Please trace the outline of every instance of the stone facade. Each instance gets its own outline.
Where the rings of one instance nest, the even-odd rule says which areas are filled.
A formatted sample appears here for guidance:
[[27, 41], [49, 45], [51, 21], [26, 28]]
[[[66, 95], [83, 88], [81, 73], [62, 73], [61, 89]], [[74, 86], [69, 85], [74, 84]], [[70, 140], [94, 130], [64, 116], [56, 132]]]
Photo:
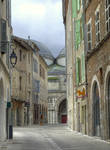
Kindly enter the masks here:
[[[107, 23], [107, 19], [110, 19], [110, 15], [108, 12], [108, 6], [110, 9], [110, 2], [106, 0], [93, 0], [87, 4], [85, 8], [86, 16], [86, 27], [88, 24], [89, 20], [91, 20], [91, 35], [92, 39], [91, 46], [92, 44], [91, 49], [87, 48], [87, 72], [88, 92], [88, 134], [94, 136], [98, 136], [102, 138], [103, 139], [110, 139], [110, 89], [110, 53], [109, 49], [110, 45], [110, 27]], [[98, 14], [99, 16], [99, 38], [97, 41], [96, 19], [96, 15]]]
[[[75, 81], [75, 74], [72, 73], [75, 72], [75, 69], [73, 67], [74, 63], [73, 56], [74, 55], [73, 50], [73, 32], [72, 15], [72, 2], [71, 0], [69, 1], [63, 1], [64, 10], [63, 15], [65, 16], [63, 16], [65, 27], [65, 33], [66, 39], [65, 43], [66, 47], [66, 68], [67, 66], [66, 70], [67, 86], [67, 107], [68, 121], [68, 125], [71, 129], [75, 129], [75, 122], [74, 120], [75, 118], [73, 110], [74, 110], [74, 100], [73, 102], [75, 90], [73, 90], [73, 81]], [[74, 69], [74, 71], [72, 70]]]
[[14, 52], [15, 51], [17, 58], [17, 63], [15, 67], [15, 68], [12, 69], [12, 95], [13, 109], [12, 107], [13, 115], [13, 125], [16, 126], [22, 126], [32, 124], [32, 88], [32, 59], [33, 49], [22, 39], [18, 37], [14, 37], [13, 35], [13, 41], [15, 48]]
[[39, 118], [40, 124], [45, 123], [47, 123], [48, 119], [48, 114], [47, 116], [48, 110], [48, 76], [47, 71], [48, 73], [48, 67], [42, 56], [39, 55], [39, 69], [40, 83], [40, 92], [39, 94], [40, 96], [38, 104], [39, 104]]
[[9, 138], [9, 128], [11, 124], [12, 126], [11, 119], [11, 111], [10, 104], [11, 106], [10, 97], [10, 67], [9, 60], [10, 50], [11, 32], [11, 11], [10, 9], [11, 1], [5, 0], [4, 1], [0, 1], [0, 141], [3, 141], [7, 139], [5, 138]]
[[[67, 63], [67, 75], [68, 73], [68, 69], [70, 66], [73, 71], [69, 73], [75, 72], [75, 76], [73, 73], [73, 79], [71, 83], [73, 84], [73, 89], [74, 93], [72, 98], [73, 102], [73, 116], [69, 114], [68, 122], [70, 121], [70, 117], [74, 118], [72, 124], [74, 130], [93, 136], [101, 137], [102, 139], [109, 140], [110, 138], [110, 81], [110, 67], [109, 48], [110, 38], [109, 40], [110, 34], [110, 13], [109, 15], [110, 2], [107, 0], [87, 0], [83, 1], [77, 0], [69, 1], [63, 1], [63, 9], [65, 9], [63, 16], [66, 32], [66, 38], [67, 62], [73, 58], [73, 62], [69, 63]], [[85, 53], [85, 64], [86, 70], [84, 74], [85, 79], [77, 84], [80, 78], [78, 74], [80, 71], [80, 69], [77, 70], [77, 57], [81, 58], [82, 53]], [[81, 17], [81, 13], [83, 18], [83, 25], [78, 30], [79, 22], [75, 27], [75, 22]], [[68, 84], [67, 85], [67, 98], [69, 102], [68, 90], [71, 89]], [[81, 34], [84, 36], [84, 41], [83, 39], [81, 43], [81, 37], [79, 38]], [[81, 30], [82, 28], [85, 32], [82, 34]], [[67, 77], [67, 83], [69, 80]], [[73, 46], [70, 47], [71, 43]], [[70, 13], [72, 9], [72, 13], [68, 14]], [[82, 93], [84, 95], [82, 98]], [[81, 98], [78, 96], [81, 95]], [[69, 41], [70, 44], [68, 45]], [[70, 55], [69, 50], [71, 53]], [[69, 105], [68, 108], [69, 110]]]

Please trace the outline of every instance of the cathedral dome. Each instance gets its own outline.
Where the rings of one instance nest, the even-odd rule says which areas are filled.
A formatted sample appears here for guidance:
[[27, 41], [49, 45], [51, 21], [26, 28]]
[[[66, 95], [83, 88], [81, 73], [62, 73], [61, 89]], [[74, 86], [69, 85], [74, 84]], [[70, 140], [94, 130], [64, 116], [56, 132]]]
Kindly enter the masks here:
[[65, 48], [63, 48], [60, 52], [57, 58], [56, 57], [57, 63], [57, 64], [62, 66], [66, 66], [65, 53]]
[[51, 52], [45, 45], [40, 42], [33, 40], [32, 40], [38, 47], [40, 51], [39, 52], [39, 53], [44, 59], [46, 61], [47, 65], [49, 65], [53, 64], [54, 60], [54, 58]]
[[63, 48], [60, 52], [57, 58], [64, 57], [65, 57], [65, 48]]

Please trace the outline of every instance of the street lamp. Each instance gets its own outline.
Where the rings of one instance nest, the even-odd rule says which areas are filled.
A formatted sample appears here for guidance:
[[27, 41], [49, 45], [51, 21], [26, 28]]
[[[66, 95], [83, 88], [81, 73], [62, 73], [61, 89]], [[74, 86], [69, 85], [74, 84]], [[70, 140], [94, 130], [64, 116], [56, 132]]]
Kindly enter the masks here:
[[17, 62], [17, 57], [14, 51], [15, 50], [13, 50], [10, 56], [10, 62], [13, 68], [14, 68]]

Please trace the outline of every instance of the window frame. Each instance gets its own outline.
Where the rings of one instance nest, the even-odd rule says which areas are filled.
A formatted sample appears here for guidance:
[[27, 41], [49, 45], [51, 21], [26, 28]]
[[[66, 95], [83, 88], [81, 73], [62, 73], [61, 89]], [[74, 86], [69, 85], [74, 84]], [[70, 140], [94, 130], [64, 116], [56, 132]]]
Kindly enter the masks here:
[[[96, 8], [95, 17], [95, 26], [96, 40], [96, 45], [100, 42], [101, 38], [100, 25], [100, 6], [98, 6], [97, 10]], [[98, 20], [96, 20], [97, 18], [97, 12], [99, 15]]]
[[[88, 19], [90, 20], [87, 22], [87, 40], [88, 50], [89, 52], [92, 48], [92, 19]], [[88, 32], [88, 26], [90, 23], [90, 30]], [[88, 38], [88, 34], [90, 34], [90, 41]], [[91, 44], [91, 48], [89, 50], [89, 44]]]

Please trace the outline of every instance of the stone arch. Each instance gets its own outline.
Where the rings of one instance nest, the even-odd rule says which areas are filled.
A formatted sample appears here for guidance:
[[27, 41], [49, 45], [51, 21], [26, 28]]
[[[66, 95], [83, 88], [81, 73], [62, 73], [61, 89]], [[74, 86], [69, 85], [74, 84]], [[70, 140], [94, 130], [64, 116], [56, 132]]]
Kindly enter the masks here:
[[104, 97], [105, 109], [106, 127], [105, 131], [106, 135], [104, 135], [108, 138], [106, 139], [110, 139], [110, 66], [108, 66], [106, 70], [104, 81]]
[[98, 79], [96, 75], [95, 74], [92, 80], [91, 85], [90, 99], [91, 103], [90, 102], [91, 106], [92, 107], [88, 107], [91, 108], [91, 113], [92, 115], [91, 114], [92, 126], [92, 135], [95, 136], [100, 136], [101, 132], [100, 125], [100, 117], [101, 103], [100, 99], [101, 97], [100, 85]]
[[[62, 96], [60, 96], [57, 100], [55, 108], [56, 107], [56, 112], [57, 112], [57, 121], [58, 123], [61, 123], [61, 122], [64, 123], [64, 122], [61, 121], [61, 116], [60, 116], [59, 112], [61, 110], [61, 107], [62, 105], [65, 105], [66, 108], [65, 109], [66, 109], [65, 114], [62, 114], [62, 117], [65, 117], [65, 119], [67, 120], [67, 99], [66, 99], [66, 95], [62, 95]], [[67, 121], [65, 121], [65, 124]], [[61, 113], [61, 112], [60, 112]], [[63, 113], [64, 113], [64, 112]]]

